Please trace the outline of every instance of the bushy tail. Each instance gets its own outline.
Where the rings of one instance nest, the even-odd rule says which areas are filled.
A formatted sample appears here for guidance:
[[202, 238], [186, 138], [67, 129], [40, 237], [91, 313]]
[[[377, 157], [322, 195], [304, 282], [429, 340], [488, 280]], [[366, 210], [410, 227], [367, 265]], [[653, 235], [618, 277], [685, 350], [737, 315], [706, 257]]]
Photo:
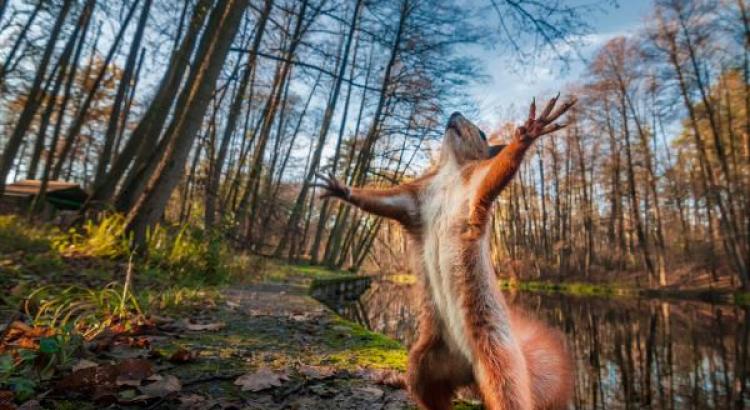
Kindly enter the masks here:
[[574, 384], [574, 372], [570, 355], [566, 349], [564, 339], [561, 333], [519, 312], [514, 312], [511, 323], [516, 339], [521, 347], [530, 377], [531, 389], [535, 409], [565, 409], [571, 398]]

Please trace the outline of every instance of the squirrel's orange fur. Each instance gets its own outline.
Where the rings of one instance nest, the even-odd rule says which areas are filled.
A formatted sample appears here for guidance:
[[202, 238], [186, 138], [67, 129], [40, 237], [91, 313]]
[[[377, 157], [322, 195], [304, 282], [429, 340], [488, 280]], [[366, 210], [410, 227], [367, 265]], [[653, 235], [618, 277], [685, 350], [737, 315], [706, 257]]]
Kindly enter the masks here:
[[418, 179], [389, 189], [349, 188], [331, 177], [320, 176], [325, 196], [337, 197], [353, 204], [368, 212], [399, 221], [407, 231], [415, 254], [414, 269], [420, 276], [420, 300], [419, 335], [409, 354], [408, 386], [417, 403], [424, 409], [449, 409], [456, 389], [463, 386], [475, 385], [488, 409], [553, 409], [567, 407], [572, 389], [572, 367], [559, 332], [508, 308], [499, 290], [489, 255], [489, 221], [493, 202], [516, 173], [526, 152], [536, 138], [563, 127], [552, 123], [573, 105], [574, 100], [555, 108], [557, 98], [553, 98], [538, 118], [533, 102], [527, 122], [518, 129], [511, 143], [504, 147], [490, 147], [480, 130], [457, 112], [449, 120], [437, 165]]

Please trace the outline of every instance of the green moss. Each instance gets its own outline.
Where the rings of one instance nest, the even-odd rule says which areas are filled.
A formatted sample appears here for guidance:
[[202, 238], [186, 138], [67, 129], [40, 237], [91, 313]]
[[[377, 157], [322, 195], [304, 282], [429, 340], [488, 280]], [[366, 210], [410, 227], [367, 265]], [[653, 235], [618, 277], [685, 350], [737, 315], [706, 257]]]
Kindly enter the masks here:
[[407, 353], [405, 348], [398, 342], [382, 334], [370, 331], [361, 326], [337, 317], [328, 328], [324, 336], [324, 344], [333, 351], [325, 357], [326, 361], [349, 368], [367, 367], [381, 369], [389, 369], [405, 371], [407, 364]]
[[36, 253], [48, 251], [51, 247], [50, 237], [55, 234], [53, 229], [34, 227], [26, 223], [16, 216], [4, 215], [0, 215], [0, 253], [23, 252], [36, 252]]
[[577, 282], [565, 283], [557, 283], [537, 281], [526, 281], [522, 282], [504, 279], [499, 280], [500, 289], [516, 289], [525, 291], [540, 292], [559, 292], [573, 295], [588, 296], [610, 296], [620, 294], [627, 293], [627, 289], [620, 289], [607, 285], [590, 284]]

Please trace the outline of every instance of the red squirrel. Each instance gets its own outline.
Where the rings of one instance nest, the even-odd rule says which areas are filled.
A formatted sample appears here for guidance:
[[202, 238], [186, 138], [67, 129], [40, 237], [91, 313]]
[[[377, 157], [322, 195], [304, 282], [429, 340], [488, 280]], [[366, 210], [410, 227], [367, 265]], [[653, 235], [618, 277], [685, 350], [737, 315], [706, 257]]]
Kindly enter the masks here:
[[410, 349], [407, 378], [409, 391], [422, 409], [451, 409], [454, 393], [459, 387], [472, 386], [479, 392], [487, 409], [566, 409], [572, 393], [573, 377], [571, 361], [559, 332], [508, 308], [499, 289], [490, 257], [489, 244], [489, 223], [493, 202], [517, 172], [526, 152], [536, 139], [565, 127], [554, 122], [575, 104], [574, 99], [557, 106], [558, 96], [550, 100], [538, 117], [533, 101], [526, 122], [516, 130], [511, 142], [505, 146], [490, 146], [483, 132], [459, 113], [453, 113], [448, 121], [437, 164], [417, 179], [391, 188], [381, 189], [348, 187], [331, 176], [318, 175], [322, 196], [339, 198], [370, 213], [398, 221], [408, 233], [414, 268], [420, 278], [419, 338]]

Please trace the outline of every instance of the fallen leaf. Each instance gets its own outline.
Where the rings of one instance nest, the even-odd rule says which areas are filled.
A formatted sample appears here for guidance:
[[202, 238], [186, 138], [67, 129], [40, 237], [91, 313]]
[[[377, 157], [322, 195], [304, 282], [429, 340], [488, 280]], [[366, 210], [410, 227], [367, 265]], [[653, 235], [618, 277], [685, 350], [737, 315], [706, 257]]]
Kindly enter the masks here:
[[13, 391], [7, 390], [0, 390], [0, 410], [15, 410], [16, 408], [15, 404], [13, 403], [14, 395]]
[[194, 331], [217, 331], [222, 329], [225, 327], [225, 323], [223, 322], [208, 323], [202, 324], [193, 323], [186, 319], [184, 322], [184, 326], [187, 330]]
[[56, 390], [61, 391], [72, 391], [87, 394], [94, 394], [101, 397], [109, 397], [113, 388], [119, 385], [140, 385], [140, 381], [154, 373], [153, 366], [149, 361], [141, 359], [126, 359], [119, 363], [110, 365], [103, 365], [81, 369], [74, 372], [60, 380], [56, 386]]
[[169, 357], [168, 361], [175, 363], [185, 363], [194, 361], [196, 357], [196, 354], [184, 348], [181, 348], [175, 352]]
[[98, 366], [98, 363], [84, 359], [79, 359], [76, 363], [72, 365], [72, 371], [75, 372], [79, 370], [85, 369]]
[[43, 410], [43, 408], [38, 400], [29, 400], [24, 403], [17, 408], [17, 410]]
[[320, 380], [332, 377], [336, 371], [335, 367], [326, 366], [301, 365], [298, 369], [299, 373], [303, 376], [308, 379], [315, 380]]
[[361, 394], [367, 396], [372, 399], [372, 398], [377, 399], [381, 398], [384, 394], [384, 391], [378, 388], [374, 387], [360, 387], [362, 388], [358, 388], [352, 389], [353, 392]]
[[143, 386], [139, 388], [142, 394], [154, 398], [161, 398], [180, 391], [182, 387], [180, 380], [176, 377], [172, 375], [165, 375], [162, 379], [150, 384]]
[[196, 394], [183, 394], [178, 397], [177, 400], [179, 403], [179, 409], [205, 408], [209, 408], [198, 404], [205, 402], [206, 398], [200, 395]]
[[235, 380], [234, 384], [240, 386], [242, 391], [249, 391], [258, 392], [273, 387], [281, 386], [282, 382], [288, 380], [288, 376], [283, 373], [277, 373], [268, 368], [263, 368], [253, 373], [249, 373], [239, 377]]

